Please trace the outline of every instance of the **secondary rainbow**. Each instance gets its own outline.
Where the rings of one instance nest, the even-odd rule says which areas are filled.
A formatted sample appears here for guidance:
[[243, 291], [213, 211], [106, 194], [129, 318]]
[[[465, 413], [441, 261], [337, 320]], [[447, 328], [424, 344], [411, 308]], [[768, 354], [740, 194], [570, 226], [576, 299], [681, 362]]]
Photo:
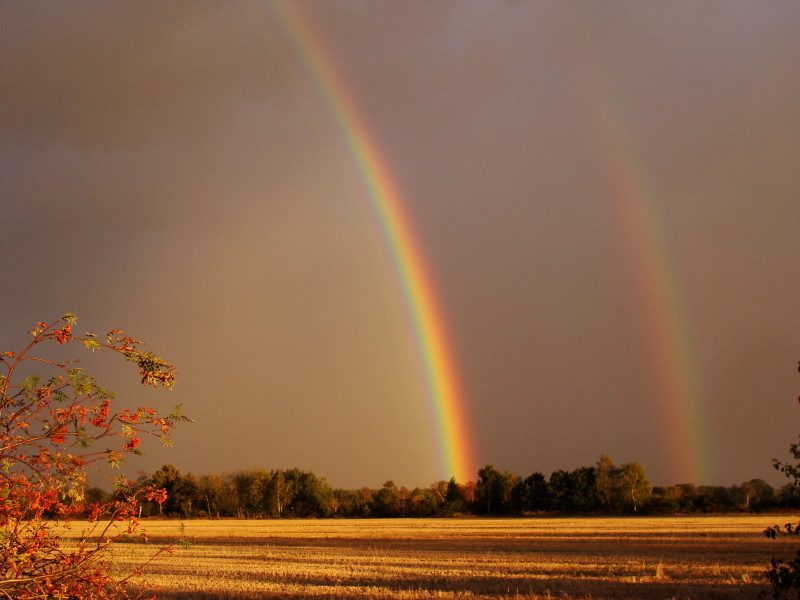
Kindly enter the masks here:
[[664, 435], [662, 443], [673, 482], [710, 483], [711, 471], [709, 455], [703, 443], [704, 431], [703, 402], [686, 307], [677, 268], [663, 223], [657, 192], [649, 183], [644, 167], [632, 161], [635, 145], [618, 113], [608, 104], [597, 116], [605, 147], [609, 184], [627, 240], [639, 284], [643, 321], [647, 331], [651, 369], [662, 402]]
[[401, 189], [371, 130], [365, 117], [318, 31], [300, 3], [293, 3], [277, 0], [271, 6], [292, 42], [297, 53], [328, 103], [342, 131], [366, 189], [373, 210], [380, 225], [403, 289], [426, 380], [427, 390], [436, 425], [442, 478], [454, 477], [461, 483], [474, 479], [476, 471], [468, 419], [447, 332], [433, 283], [410, 220], [404, 208]]
[[570, 22], [573, 58], [579, 77], [579, 93], [586, 98], [587, 115], [600, 147], [600, 165], [607, 178], [607, 187], [622, 226], [628, 253], [633, 263], [641, 300], [641, 312], [652, 375], [662, 404], [663, 446], [671, 483], [709, 483], [713, 474], [708, 449], [701, 380], [696, 360], [690, 325], [690, 317], [685, 305], [683, 286], [661, 210], [663, 199], [647, 171], [645, 156], [637, 146], [637, 138], [624, 109], [625, 103], [611, 83], [613, 79], [598, 59], [599, 52], [587, 44], [592, 37], [587, 23], [573, 17]]

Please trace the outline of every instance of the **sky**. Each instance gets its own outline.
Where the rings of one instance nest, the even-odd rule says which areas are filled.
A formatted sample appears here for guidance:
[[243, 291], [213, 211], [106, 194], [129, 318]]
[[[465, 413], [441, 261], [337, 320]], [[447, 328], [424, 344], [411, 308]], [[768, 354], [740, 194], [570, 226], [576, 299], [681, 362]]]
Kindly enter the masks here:
[[[181, 374], [173, 392], [142, 389], [128, 364], [74, 350], [123, 405], [148, 404], [167, 411], [178, 402], [195, 422], [176, 431], [171, 449], [150, 443], [123, 467], [128, 476], [169, 463], [195, 475], [264, 467], [312, 470], [336, 487], [423, 486], [458, 474], [460, 481], [487, 464], [524, 476], [594, 464], [603, 453], [619, 464], [639, 461], [653, 484], [736, 484], [757, 477], [779, 486], [786, 482], [770, 465], [797, 439], [800, 347], [800, 3], [457, 0], [201, 1], [168, 2], [0, 2], [0, 338], [4, 351], [23, 347], [32, 324], [75, 312], [81, 332], [123, 329], [175, 364]], [[441, 375], [454, 383], [450, 397], [438, 396], [430, 382]], [[429, 345], [435, 341], [443, 363], [436, 367]], [[408, 276], [412, 266], [425, 276], [415, 284]]]

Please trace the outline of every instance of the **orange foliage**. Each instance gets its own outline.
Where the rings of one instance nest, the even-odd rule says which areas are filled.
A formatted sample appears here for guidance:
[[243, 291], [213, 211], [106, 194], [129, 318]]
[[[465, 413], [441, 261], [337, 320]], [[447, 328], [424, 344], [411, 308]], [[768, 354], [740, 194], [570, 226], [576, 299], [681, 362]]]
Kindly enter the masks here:
[[[136, 531], [140, 501], [165, 501], [164, 491], [122, 480], [117, 481], [113, 500], [104, 505], [83, 503], [87, 466], [100, 469], [102, 464], [117, 465], [125, 453], [139, 454], [141, 436], [148, 435], [165, 440], [178, 421], [186, 421], [178, 409], [167, 417], [148, 407], [112, 411], [114, 396], [98, 384], [95, 378], [71, 363], [53, 361], [33, 355], [34, 350], [46, 343], [68, 344], [77, 341], [92, 351], [100, 349], [112, 351], [137, 364], [142, 384], [173, 388], [176, 370], [162, 358], [138, 348], [143, 343], [125, 335], [121, 330], [111, 330], [101, 342], [96, 334], [74, 335], [75, 316], [68, 314], [51, 324], [40, 322], [29, 332], [33, 339], [23, 350], [0, 352], [0, 597], [24, 600], [41, 600], [53, 598], [129, 598], [125, 585], [131, 576], [115, 579], [109, 575], [107, 549], [120, 534], [113, 523], [125, 523], [123, 530], [128, 536]], [[58, 531], [76, 516], [88, 519], [91, 526], [74, 545], [65, 546]], [[17, 381], [17, 373], [25, 363], [38, 365], [54, 372], [48, 379], [30, 374]], [[91, 450], [92, 444], [102, 439], [105, 450]], [[156, 555], [170, 548], [155, 549]]]

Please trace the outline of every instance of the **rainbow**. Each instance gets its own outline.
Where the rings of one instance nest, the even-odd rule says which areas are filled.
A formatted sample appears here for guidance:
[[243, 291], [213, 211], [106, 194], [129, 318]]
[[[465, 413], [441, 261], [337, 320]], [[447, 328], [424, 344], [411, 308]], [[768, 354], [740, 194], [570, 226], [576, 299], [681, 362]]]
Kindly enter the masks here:
[[461, 484], [473, 479], [477, 471], [465, 402], [459, 383], [456, 367], [434, 285], [419, 244], [414, 235], [412, 223], [403, 206], [403, 193], [371, 131], [370, 126], [310, 17], [303, 10], [302, 3], [277, 0], [270, 5], [305, 66], [325, 98], [347, 142], [348, 147], [365, 186], [372, 208], [378, 221], [402, 286], [425, 376], [428, 396], [436, 425], [442, 478], [455, 477]]
[[[661, 199], [656, 185], [648, 175], [644, 154], [638, 150], [636, 136], [625, 117], [624, 100], [618, 97], [610, 83], [612, 79], [597, 59], [598, 52], [580, 44], [573, 45], [575, 67], [579, 74], [580, 93], [584, 95], [594, 134], [601, 147], [597, 155], [601, 160], [600, 167], [607, 177], [607, 189], [613, 200], [636, 276], [652, 378], [657, 388], [662, 408], [663, 449], [671, 483], [711, 483], [712, 472], [700, 374], [697, 369], [689, 315], [684, 300], [683, 287], [661, 209]], [[585, 24], [572, 22], [579, 28], [570, 39], [587, 42], [591, 36]]]
[[[694, 352], [682, 287], [663, 223], [655, 189], [649, 185], [643, 166], [633, 168], [631, 159], [634, 140], [621, 136], [622, 126], [614, 128], [612, 119], [607, 118], [603, 135], [610, 189], [614, 197], [638, 280], [652, 373], [658, 389], [664, 417], [662, 445], [667, 456], [671, 482], [710, 483], [709, 455], [702, 441], [705, 436], [703, 405], [699, 375], [695, 368]], [[608, 118], [614, 113], [606, 112]]]

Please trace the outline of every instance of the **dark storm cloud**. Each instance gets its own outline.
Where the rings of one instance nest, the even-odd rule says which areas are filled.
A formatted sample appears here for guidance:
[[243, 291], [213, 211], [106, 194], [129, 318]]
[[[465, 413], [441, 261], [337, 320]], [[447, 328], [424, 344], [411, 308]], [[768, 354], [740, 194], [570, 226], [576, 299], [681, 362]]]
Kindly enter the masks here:
[[218, 125], [223, 115], [248, 96], [266, 104], [291, 91], [292, 71], [287, 67], [291, 59], [274, 41], [277, 33], [263, 14], [266, 8], [252, 3], [232, 7], [212, 2], [162, 2], [119, 3], [75, 2], [67, 4], [41, 2], [30, 8], [6, 4], [3, 37], [3, 89], [14, 89], [14, 95], [4, 94], [2, 125], [5, 135], [28, 142], [42, 140], [52, 143], [126, 147], [158, 138], [178, 138], [185, 144]]

